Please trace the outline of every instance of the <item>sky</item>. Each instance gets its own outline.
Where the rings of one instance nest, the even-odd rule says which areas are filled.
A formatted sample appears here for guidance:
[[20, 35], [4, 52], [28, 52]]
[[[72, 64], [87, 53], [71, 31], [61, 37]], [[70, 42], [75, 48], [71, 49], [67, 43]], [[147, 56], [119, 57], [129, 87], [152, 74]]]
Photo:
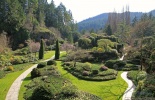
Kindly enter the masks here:
[[[129, 6], [129, 10], [132, 12], [148, 12], [155, 9], [155, 5], [154, 0], [54, 0], [55, 5], [57, 6], [62, 2], [65, 6], [67, 9], [68, 10], [70, 9], [72, 12], [73, 17], [75, 21], [79, 22], [85, 19], [96, 16], [97, 15], [108, 12], [113, 12], [115, 10], [117, 12], [122, 12], [122, 8], [124, 7], [125, 8], [127, 4]], [[48, 0], [49, 3], [52, 0]]]

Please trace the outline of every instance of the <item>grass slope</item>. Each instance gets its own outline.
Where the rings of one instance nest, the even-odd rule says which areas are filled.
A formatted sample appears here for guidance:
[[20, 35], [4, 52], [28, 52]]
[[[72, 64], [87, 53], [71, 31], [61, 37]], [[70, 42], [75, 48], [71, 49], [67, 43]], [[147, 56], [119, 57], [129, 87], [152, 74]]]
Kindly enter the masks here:
[[29, 64], [25, 63], [27, 64], [14, 65], [14, 67], [15, 67], [19, 66], [17, 67], [21, 66], [25, 68], [24, 69], [19, 71], [8, 73], [4, 78], [0, 79], [0, 100], [5, 100], [6, 95], [9, 89], [16, 78], [26, 70], [32, 66], [32, 64]]
[[58, 68], [64, 78], [68, 79], [81, 90], [89, 93], [94, 94], [98, 96], [104, 100], [121, 100], [124, 92], [125, 91], [127, 87], [127, 83], [122, 79], [120, 75], [121, 75], [122, 72], [119, 72], [118, 75], [117, 79], [115, 80], [101, 82], [89, 81], [81, 80], [75, 77], [69, 73], [61, 67], [61, 63], [60, 61], [56, 63], [58, 63]]

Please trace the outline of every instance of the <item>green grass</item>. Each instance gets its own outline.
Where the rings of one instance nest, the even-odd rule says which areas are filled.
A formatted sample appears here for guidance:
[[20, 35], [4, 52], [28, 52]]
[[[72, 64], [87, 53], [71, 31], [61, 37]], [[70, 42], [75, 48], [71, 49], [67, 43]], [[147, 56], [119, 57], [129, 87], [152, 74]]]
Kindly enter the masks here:
[[[26, 85], [31, 82], [31, 80], [30, 73], [24, 80], [20, 88], [18, 99], [20, 100], [24, 100], [24, 97], [23, 99], [24, 95], [24, 94], [26, 90], [25, 84]], [[48, 59], [52, 57], [55, 53], [55, 51], [47, 51], [44, 55], [44, 59]]]
[[29, 84], [31, 81], [30, 73], [23, 81], [22, 85], [21, 85], [19, 93], [18, 100], [24, 100], [24, 99], [23, 96], [24, 98], [24, 94], [26, 90], [26, 89], [25, 85]]
[[16, 78], [26, 70], [32, 66], [32, 64], [26, 64], [28, 63], [24, 64], [16, 65], [13, 67], [19, 67], [20, 65], [25, 66], [24, 69], [19, 71], [8, 73], [4, 78], [0, 79], [0, 100], [5, 100], [6, 95], [10, 87]]
[[52, 57], [55, 53], [55, 51], [46, 51], [44, 55], [44, 59], [48, 59]]
[[105, 81], [101, 82], [89, 81], [82, 80], [75, 77], [69, 73], [61, 67], [61, 62], [57, 62], [58, 64], [58, 68], [64, 78], [68, 79], [76, 86], [81, 90], [95, 95], [98, 96], [104, 100], [104, 99], [107, 100], [121, 100], [124, 92], [125, 91], [127, 87], [127, 83], [122, 79], [120, 75], [121, 75], [122, 72], [120, 72], [119, 71], [118, 76], [116, 80]]

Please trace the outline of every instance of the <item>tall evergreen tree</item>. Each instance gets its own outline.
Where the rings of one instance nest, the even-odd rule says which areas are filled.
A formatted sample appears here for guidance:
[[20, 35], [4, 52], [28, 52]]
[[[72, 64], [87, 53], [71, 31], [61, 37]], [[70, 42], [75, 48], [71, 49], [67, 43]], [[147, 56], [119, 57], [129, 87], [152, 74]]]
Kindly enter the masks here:
[[106, 32], [108, 36], [112, 35], [112, 30], [110, 25], [108, 25], [106, 29]]
[[56, 43], [55, 56], [55, 60], [59, 59], [60, 53], [59, 45], [59, 41], [57, 39]]
[[39, 55], [39, 59], [43, 59], [44, 57], [44, 52], [45, 48], [44, 47], [44, 43], [43, 39], [41, 39], [40, 44]]

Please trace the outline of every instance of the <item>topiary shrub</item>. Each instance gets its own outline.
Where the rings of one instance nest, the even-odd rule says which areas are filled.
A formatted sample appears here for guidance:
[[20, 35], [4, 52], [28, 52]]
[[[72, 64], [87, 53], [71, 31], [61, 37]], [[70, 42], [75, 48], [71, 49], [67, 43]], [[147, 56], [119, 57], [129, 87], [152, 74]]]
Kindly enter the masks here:
[[14, 70], [13, 66], [8, 66], [7, 71], [13, 71]]
[[59, 59], [60, 53], [59, 41], [57, 39], [56, 43], [55, 56], [55, 60]]
[[82, 75], [85, 76], [89, 76], [89, 72], [87, 71], [83, 71]]
[[102, 71], [105, 71], [109, 69], [107, 68], [109, 67], [104, 66], [100, 67], [101, 72]]
[[42, 62], [38, 64], [37, 67], [38, 68], [42, 68], [46, 66], [47, 64], [47, 62]]
[[92, 70], [92, 74], [95, 75], [97, 75], [99, 72], [99, 70]]
[[31, 72], [31, 78], [33, 78], [41, 76], [41, 72], [36, 68], [34, 68]]
[[40, 44], [39, 55], [39, 59], [43, 59], [44, 57], [44, 52], [45, 50], [44, 43], [43, 39], [41, 39]]
[[48, 60], [50, 61], [47, 61], [47, 65], [55, 65], [56, 66], [57, 65], [56, 61], [52, 60]]

